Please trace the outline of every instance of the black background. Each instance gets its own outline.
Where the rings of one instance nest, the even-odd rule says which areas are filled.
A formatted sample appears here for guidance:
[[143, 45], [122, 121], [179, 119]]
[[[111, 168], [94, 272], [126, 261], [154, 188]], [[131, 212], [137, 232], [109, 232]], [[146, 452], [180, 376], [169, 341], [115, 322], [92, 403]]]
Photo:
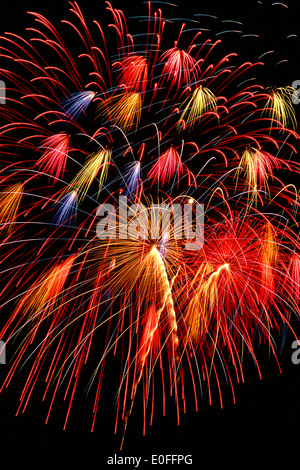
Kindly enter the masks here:
[[[224, 387], [224, 408], [220, 409], [216, 392], [212, 406], [208, 406], [206, 394], [198, 412], [190, 405], [186, 415], [182, 415], [180, 427], [176, 424], [174, 404], [171, 400], [167, 407], [167, 416], [163, 417], [157, 413], [152, 427], [147, 429], [146, 437], [142, 437], [142, 419], [139, 411], [134, 411], [129, 426], [123, 455], [149, 455], [153, 453], [193, 454], [194, 460], [202, 458], [205, 450], [261, 450], [298, 448], [300, 409], [300, 365], [294, 365], [291, 360], [293, 338], [288, 333], [282, 352], [278, 352], [282, 370], [280, 374], [273, 358], [268, 359], [268, 350], [258, 349], [258, 356], [261, 360], [262, 381], [250, 360], [245, 360], [245, 383], [235, 385], [237, 403], [233, 404], [229, 390]], [[261, 54], [269, 50], [276, 51], [266, 57], [264, 70], [259, 78], [263, 85], [285, 86], [300, 78], [299, 56], [300, 28], [299, 23], [300, 3], [287, 1], [288, 8], [265, 1], [246, 0], [238, 5], [231, 1], [192, 2], [180, 1], [177, 9], [161, 4], [165, 16], [189, 18], [194, 13], [212, 14], [218, 17], [218, 21], [208, 17], [196, 18], [214, 33], [227, 29], [243, 29], [244, 34], [259, 34], [259, 38], [243, 37], [237, 33], [218, 35], [223, 40], [225, 52], [238, 52], [241, 60], [255, 60]], [[69, 450], [97, 450], [100, 469], [109, 456], [118, 451], [119, 436], [115, 437], [113, 433], [114, 416], [113, 409], [103, 407], [100, 411], [95, 431], [90, 433], [90, 424], [92, 399], [82, 400], [78, 397], [66, 431], [62, 430], [63, 419], [58, 406], [48, 425], [44, 426], [45, 408], [41, 402], [33, 398], [25, 414], [15, 418], [19, 390], [17, 377], [13, 386], [4, 391], [0, 397], [0, 440], [2, 449]], [[63, 0], [44, 3], [32, 0], [24, 1], [11, 0], [1, 5], [0, 32], [12, 31], [22, 35], [26, 27], [34, 23], [25, 11], [37, 11], [55, 20], [57, 24], [61, 18], [67, 18], [68, 1]], [[86, 19], [102, 19], [105, 6], [103, 1], [86, 0], [79, 3]], [[132, 6], [120, 1], [113, 2], [113, 6], [123, 8], [127, 17], [147, 13], [147, 6], [139, 0]], [[221, 23], [221, 19], [242, 21], [243, 25]], [[300, 337], [300, 324], [295, 323], [296, 332]], [[286, 38], [291, 34], [299, 34], [299, 38]], [[284, 58], [288, 61], [277, 65]], [[20, 373], [20, 388], [23, 381]], [[109, 394], [109, 386], [104, 393]]]

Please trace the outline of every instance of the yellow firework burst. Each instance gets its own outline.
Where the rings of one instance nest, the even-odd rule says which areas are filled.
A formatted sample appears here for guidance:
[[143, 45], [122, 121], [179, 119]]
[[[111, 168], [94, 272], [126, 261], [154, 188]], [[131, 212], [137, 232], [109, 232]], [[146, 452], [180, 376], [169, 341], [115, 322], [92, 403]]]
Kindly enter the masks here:
[[76, 189], [79, 195], [79, 201], [83, 200], [93, 181], [97, 176], [99, 184], [98, 196], [106, 179], [111, 158], [112, 153], [111, 149], [101, 149], [89, 156], [85, 164], [76, 175], [68, 186], [67, 191]]
[[281, 126], [285, 129], [290, 128], [295, 130], [297, 126], [297, 123], [294, 109], [291, 100], [291, 98], [295, 90], [291, 87], [287, 86], [288, 87], [270, 87], [266, 89], [268, 96], [268, 100], [263, 110], [270, 115], [271, 121], [271, 128], [277, 125]]
[[191, 96], [186, 99], [184, 103], [185, 107], [182, 113], [179, 121], [178, 126], [182, 126], [184, 125], [193, 127], [197, 121], [199, 121], [204, 114], [209, 112], [217, 114], [218, 109], [217, 104], [217, 99], [213, 93], [209, 89], [205, 87], [199, 86], [193, 91]]
[[236, 172], [235, 176], [237, 180], [242, 173], [248, 186], [249, 194], [248, 203], [251, 200], [257, 200], [258, 192], [262, 190], [269, 192], [268, 180], [273, 177], [274, 170], [281, 168], [282, 164], [280, 160], [269, 153], [253, 147], [248, 146], [243, 152], [240, 158], [239, 167]]

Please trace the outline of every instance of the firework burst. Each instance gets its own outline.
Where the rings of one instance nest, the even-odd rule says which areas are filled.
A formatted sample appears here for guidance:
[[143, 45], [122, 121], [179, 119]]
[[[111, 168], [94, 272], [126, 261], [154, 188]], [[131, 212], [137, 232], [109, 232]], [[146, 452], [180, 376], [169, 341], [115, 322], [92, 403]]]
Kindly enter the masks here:
[[[131, 34], [124, 13], [107, 3], [110, 25], [87, 24], [77, 2], [70, 2], [70, 20], [64, 21], [61, 30], [73, 35], [80, 51], [75, 52], [58, 28], [40, 14], [30, 12], [37, 26], [29, 28], [25, 38], [7, 32], [0, 41], [1, 75], [8, 84], [6, 106], [1, 107], [0, 147], [2, 152], [0, 210], [1, 257], [3, 282], [1, 308], [11, 314], [2, 326], [0, 335], [14, 350], [2, 389], [11, 383], [22, 364], [29, 364], [28, 375], [21, 394], [18, 411], [24, 412], [37, 383], [44, 382], [43, 400], [49, 403], [46, 423], [50, 418], [59, 389], [64, 389], [64, 398], [68, 403], [65, 421], [66, 426], [84, 369], [90, 369], [89, 393], [94, 393], [93, 430], [100, 405], [104, 371], [112, 356], [120, 353], [120, 383], [115, 393], [116, 429], [122, 429], [122, 443], [138, 389], [142, 388], [143, 430], [153, 421], [155, 405], [154, 380], [157, 368], [162, 380], [163, 414], [167, 395], [175, 396], [177, 420], [188, 407], [184, 384], [189, 376], [194, 386], [194, 406], [198, 409], [204, 382], [212, 402], [210, 380], [217, 380], [222, 405], [219, 366], [226, 375], [234, 398], [234, 375], [237, 382], [244, 380], [243, 355], [248, 351], [261, 375], [256, 352], [257, 340], [267, 343], [279, 366], [273, 332], [287, 326], [293, 331], [290, 319], [299, 315], [299, 247], [297, 215], [299, 200], [296, 186], [286, 183], [286, 173], [299, 175], [297, 123], [291, 101], [292, 91], [289, 87], [263, 89], [259, 84], [241, 86], [260, 63], [236, 63], [235, 53], [215, 59], [220, 41], [213, 42], [197, 29], [185, 31], [185, 25], [180, 23], [171, 48], [168, 38], [168, 23], [149, 1], [141, 43]], [[203, 203], [205, 210], [204, 244], [190, 250], [177, 218], [171, 216], [170, 231], [164, 230], [164, 219], [175, 203], [181, 209]], [[148, 214], [151, 204], [163, 206], [166, 211], [158, 218], [161, 229], [157, 237], [147, 237], [150, 225]], [[128, 233], [117, 211], [120, 194], [127, 197]], [[114, 209], [99, 230], [99, 209], [109, 203]], [[92, 346], [97, 343], [96, 365]]]

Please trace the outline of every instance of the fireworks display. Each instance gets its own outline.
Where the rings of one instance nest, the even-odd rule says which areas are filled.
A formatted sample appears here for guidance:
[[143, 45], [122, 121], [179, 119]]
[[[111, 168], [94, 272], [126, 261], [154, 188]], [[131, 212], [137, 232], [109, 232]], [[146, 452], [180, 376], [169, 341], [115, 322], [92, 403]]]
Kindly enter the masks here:
[[[145, 433], [157, 414], [165, 414], [167, 398], [172, 397], [178, 425], [183, 413], [200, 409], [204, 394], [212, 405], [222, 406], [224, 381], [235, 403], [235, 385], [248, 379], [243, 360], [250, 356], [258, 376], [262, 377], [256, 346], [263, 344], [281, 369], [276, 338], [285, 336], [288, 330], [297, 339], [294, 323], [299, 315], [299, 277], [300, 255], [297, 181], [300, 175], [298, 126], [292, 98], [295, 91], [290, 84], [264, 86], [252, 79], [253, 72], [263, 67], [262, 60], [242, 62], [235, 53], [222, 54], [221, 40], [209, 36], [205, 29], [179, 20], [170, 21], [164, 16], [163, 5], [145, 3], [145, 15], [129, 20], [123, 12], [107, 2], [105, 21], [86, 21], [79, 3], [70, 1], [67, 19], [55, 27], [50, 19], [32, 11], [26, 34], [5, 33], [0, 40], [0, 77], [7, 85], [5, 105], [0, 105], [0, 144], [1, 328], [0, 337], [7, 345], [9, 363], [0, 391], [11, 388], [20, 370], [26, 371], [16, 414], [25, 412], [31, 400], [43, 400], [47, 406], [46, 423], [51, 420], [57, 401], [65, 401], [63, 429], [67, 427], [77, 397], [84, 393], [93, 397], [90, 427], [96, 429], [102, 406], [114, 406], [115, 432], [120, 434], [120, 446], [126, 441], [126, 429], [135, 406], [142, 414], [140, 432]], [[163, 221], [174, 204], [193, 216], [192, 233], [198, 221], [195, 206], [204, 206], [204, 234], [191, 245], [189, 236], [173, 214], [168, 229]], [[153, 204], [163, 206], [156, 237], [146, 237], [152, 221], [147, 216]], [[128, 233], [119, 211], [119, 202], [125, 200], [129, 220]], [[114, 210], [101, 223], [99, 211], [109, 204]], [[109, 403], [102, 399], [102, 388], [113, 383]]]

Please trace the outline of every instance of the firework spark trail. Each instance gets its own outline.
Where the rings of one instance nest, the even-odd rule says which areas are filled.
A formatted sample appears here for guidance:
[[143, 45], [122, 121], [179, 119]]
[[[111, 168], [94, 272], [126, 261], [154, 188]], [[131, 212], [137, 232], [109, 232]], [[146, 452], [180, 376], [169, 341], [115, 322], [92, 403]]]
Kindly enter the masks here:
[[157, 282], [159, 286], [159, 290], [156, 294], [158, 297], [157, 301], [158, 305], [151, 305], [145, 315], [146, 319], [140, 346], [138, 353], [138, 360], [136, 376], [132, 389], [130, 399], [130, 404], [123, 418], [123, 428], [121, 445], [120, 449], [123, 448], [124, 441], [128, 420], [133, 408], [134, 401], [138, 385], [142, 377], [145, 363], [151, 348], [153, 337], [158, 327], [161, 315], [165, 308], [170, 321], [171, 334], [173, 349], [173, 354], [177, 355], [178, 342], [176, 314], [175, 313], [171, 288], [161, 255], [154, 245], [149, 254], [149, 264], [154, 271], [157, 278]]

